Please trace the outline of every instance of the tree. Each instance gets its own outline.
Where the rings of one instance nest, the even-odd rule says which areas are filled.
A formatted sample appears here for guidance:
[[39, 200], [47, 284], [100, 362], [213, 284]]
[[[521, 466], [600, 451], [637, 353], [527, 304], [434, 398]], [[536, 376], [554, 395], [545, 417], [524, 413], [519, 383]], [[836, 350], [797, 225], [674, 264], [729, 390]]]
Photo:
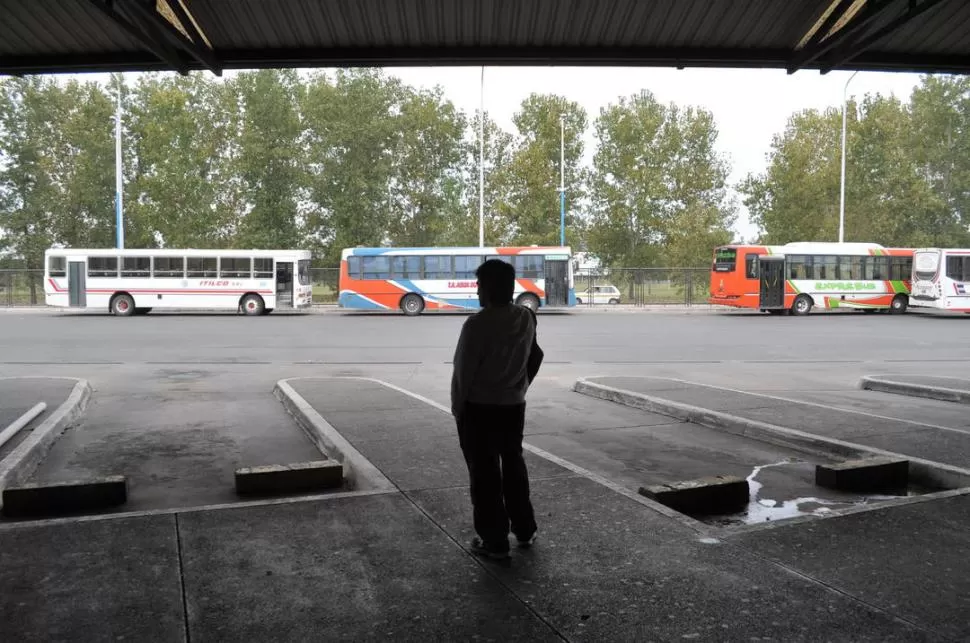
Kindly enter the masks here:
[[[584, 143], [582, 137], [587, 128], [587, 115], [581, 106], [560, 96], [532, 94], [525, 100], [513, 119], [520, 138], [511, 160], [501, 175], [507, 190], [506, 200], [497, 203], [497, 213], [507, 226], [501, 236], [503, 243], [528, 245], [533, 244], [558, 245], [560, 240], [560, 204], [558, 192], [560, 178], [561, 116], [565, 117], [565, 162], [569, 204], [574, 205], [585, 196], [586, 173], [581, 170]], [[571, 217], [566, 221], [569, 232], [577, 215], [574, 208], [566, 208]], [[575, 238], [575, 234], [569, 234], [567, 241]]]
[[317, 74], [311, 80], [304, 99], [303, 112], [306, 122], [307, 153], [309, 172], [309, 196], [313, 204], [308, 226], [311, 244], [327, 265], [336, 265], [341, 248], [363, 245], [380, 245], [386, 241], [390, 218], [390, 183], [395, 161], [393, 156], [397, 137], [396, 124], [392, 117], [398, 108], [402, 87], [400, 81], [386, 77], [380, 70], [355, 69], [350, 71], [339, 70], [332, 79], [324, 74]]
[[231, 152], [231, 146], [238, 126], [232, 106], [231, 87], [208, 80], [202, 73], [185, 76], [143, 76], [132, 90], [126, 110], [127, 129], [125, 136], [130, 147], [128, 178], [130, 182], [125, 203], [126, 243], [129, 247], [225, 247], [232, 242], [239, 205], [232, 195], [240, 189], [233, 176], [235, 169]]
[[462, 154], [462, 138], [466, 125], [465, 118], [450, 101], [444, 99], [440, 87], [432, 91], [403, 90], [399, 114], [395, 119], [398, 138], [393, 156], [394, 164], [391, 187], [389, 238], [397, 246], [434, 246], [448, 231], [448, 217], [460, 216], [460, 162]]
[[933, 245], [950, 246], [964, 246], [970, 244], [968, 233], [970, 226], [970, 77], [925, 76], [911, 96], [913, 149], [925, 179], [939, 200], [939, 208], [929, 222], [932, 230], [931, 238]]
[[712, 114], [704, 110], [660, 104], [650, 92], [643, 91], [602, 109], [596, 124], [598, 148], [593, 160], [594, 172], [591, 193], [593, 212], [589, 233], [589, 249], [610, 267], [655, 266], [665, 261], [667, 265], [692, 266], [705, 262], [712, 247], [730, 240], [729, 228], [734, 220], [734, 205], [727, 199], [726, 182], [729, 166], [715, 151], [717, 131]]
[[235, 242], [238, 247], [255, 248], [288, 248], [302, 245], [305, 224], [299, 210], [299, 205], [304, 196], [305, 176], [304, 151], [301, 139], [303, 127], [300, 106], [304, 88], [295, 70], [262, 70], [240, 74], [233, 82], [242, 116], [238, 144], [238, 171], [242, 184], [248, 211], [242, 219]]

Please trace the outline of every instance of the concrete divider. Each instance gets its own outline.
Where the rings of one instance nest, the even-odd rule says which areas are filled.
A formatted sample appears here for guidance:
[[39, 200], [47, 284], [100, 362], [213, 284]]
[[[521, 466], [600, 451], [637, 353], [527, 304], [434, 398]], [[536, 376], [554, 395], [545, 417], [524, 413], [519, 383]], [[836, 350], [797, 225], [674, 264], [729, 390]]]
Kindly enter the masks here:
[[855, 492], [887, 492], [907, 489], [909, 482], [909, 460], [886, 457], [875, 457], [816, 466], [815, 480], [818, 486], [837, 490]]
[[58, 407], [36, 428], [0, 462], [0, 490], [21, 484], [28, 479], [47, 455], [51, 447], [64, 430], [73, 425], [83, 413], [90, 398], [92, 390], [88, 382], [82, 379], [77, 379], [72, 391], [66, 400]]
[[24, 413], [16, 420], [9, 425], [0, 432], [0, 449], [24, 428], [40, 415], [48, 408], [46, 402], [40, 402]]
[[748, 479], [732, 476], [713, 476], [697, 479], [642, 487], [638, 490], [641, 495], [687, 515], [713, 515], [734, 513], [741, 510], [748, 504], [750, 496]]
[[343, 470], [343, 476], [352, 490], [375, 490], [392, 491], [398, 489], [391, 481], [356, 449], [332, 426], [289, 384], [289, 380], [279, 380], [274, 389], [274, 393], [305, 433], [323, 454], [341, 463]]
[[865, 390], [889, 393], [912, 397], [917, 397], [964, 404], [970, 404], [970, 390], [957, 389], [935, 385], [921, 384], [913, 382], [907, 382], [872, 376], [866, 376], [861, 379], [860, 387]]
[[656, 397], [642, 393], [612, 387], [581, 378], [575, 383], [574, 390], [578, 393], [691, 422], [710, 428], [827, 458], [860, 459], [870, 457], [884, 457], [909, 460], [909, 478], [928, 487], [946, 490], [970, 487], [970, 470], [840, 440], [820, 436], [793, 429]]
[[266, 495], [308, 492], [340, 488], [343, 484], [343, 464], [330, 460], [239, 468], [235, 472], [235, 484], [237, 495]]
[[14, 518], [45, 517], [88, 512], [106, 509], [124, 504], [127, 500], [127, 481], [124, 476], [117, 475], [89, 480], [51, 483], [31, 483], [3, 489], [3, 515]]

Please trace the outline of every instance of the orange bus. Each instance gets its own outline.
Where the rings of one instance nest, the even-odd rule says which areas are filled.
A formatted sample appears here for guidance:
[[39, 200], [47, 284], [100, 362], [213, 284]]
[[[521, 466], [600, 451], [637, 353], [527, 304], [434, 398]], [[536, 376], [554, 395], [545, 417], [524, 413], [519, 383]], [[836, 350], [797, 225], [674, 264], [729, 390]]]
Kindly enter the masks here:
[[758, 245], [733, 245], [717, 247], [714, 251], [711, 275], [709, 304], [752, 309], [777, 314], [788, 312], [797, 315], [808, 315], [814, 307], [826, 309], [887, 310], [893, 313], [905, 312], [909, 304], [914, 249], [886, 248], [878, 244], [858, 243], [795, 242], [780, 246]]

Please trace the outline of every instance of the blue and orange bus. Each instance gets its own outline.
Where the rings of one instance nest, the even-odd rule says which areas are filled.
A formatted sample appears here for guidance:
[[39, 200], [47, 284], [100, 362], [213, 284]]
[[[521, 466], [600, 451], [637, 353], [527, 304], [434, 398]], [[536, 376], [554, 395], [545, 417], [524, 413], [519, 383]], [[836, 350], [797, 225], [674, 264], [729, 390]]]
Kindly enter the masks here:
[[514, 302], [535, 310], [541, 307], [572, 307], [576, 303], [570, 247], [525, 247], [359, 248], [343, 249], [341, 256], [338, 303], [341, 308], [365, 310], [400, 310], [407, 315], [418, 315], [425, 311], [475, 310], [479, 308], [475, 271], [483, 261], [494, 258], [509, 262], [515, 267], [517, 279]]

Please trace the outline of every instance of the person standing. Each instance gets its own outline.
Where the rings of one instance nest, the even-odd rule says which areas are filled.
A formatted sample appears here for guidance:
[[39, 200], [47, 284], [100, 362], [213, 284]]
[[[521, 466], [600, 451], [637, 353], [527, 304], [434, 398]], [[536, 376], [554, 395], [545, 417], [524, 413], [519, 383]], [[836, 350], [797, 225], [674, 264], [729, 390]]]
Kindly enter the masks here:
[[514, 533], [520, 547], [530, 547], [536, 539], [537, 527], [530, 498], [529, 479], [522, 448], [527, 391], [537, 372], [543, 356], [536, 340], [536, 315], [532, 310], [512, 303], [515, 284], [515, 269], [508, 263], [494, 258], [485, 262], [477, 269], [478, 295], [482, 309], [464, 322], [456, 347], [451, 388], [451, 408], [456, 421], [460, 444], [469, 472], [474, 527], [477, 534], [471, 544], [472, 552], [491, 558], [504, 559], [509, 557], [509, 532]]

